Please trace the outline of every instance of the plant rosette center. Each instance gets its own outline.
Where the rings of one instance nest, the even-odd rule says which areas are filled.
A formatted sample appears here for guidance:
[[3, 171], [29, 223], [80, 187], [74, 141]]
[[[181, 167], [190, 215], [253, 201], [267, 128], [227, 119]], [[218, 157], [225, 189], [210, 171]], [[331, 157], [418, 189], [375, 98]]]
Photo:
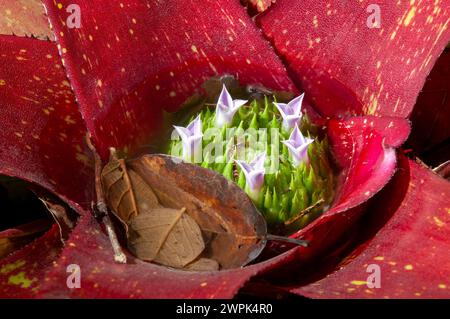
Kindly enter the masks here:
[[304, 94], [284, 103], [277, 101], [275, 95], [267, 93], [251, 96], [247, 99], [234, 99], [224, 83], [215, 103], [203, 103], [198, 111], [186, 120], [175, 123], [166, 152], [170, 155], [215, 171], [221, 174], [244, 190], [265, 218], [270, 232], [284, 235], [293, 233], [304, 227], [319, 216], [330, 207], [334, 197], [335, 175], [326, 137], [322, 132], [321, 128], [313, 124], [302, 109]]

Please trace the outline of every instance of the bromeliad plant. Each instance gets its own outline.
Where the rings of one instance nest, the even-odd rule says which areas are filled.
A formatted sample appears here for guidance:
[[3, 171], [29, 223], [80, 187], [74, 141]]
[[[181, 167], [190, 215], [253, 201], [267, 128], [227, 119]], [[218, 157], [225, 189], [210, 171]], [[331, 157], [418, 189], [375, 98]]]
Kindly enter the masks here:
[[[334, 174], [330, 160], [326, 137], [318, 136], [311, 138], [311, 134], [318, 131], [302, 112], [303, 94], [286, 103], [277, 103], [271, 95], [250, 101], [246, 100], [234, 100], [224, 84], [214, 108], [207, 106], [198, 114], [190, 118], [186, 127], [174, 126], [176, 134], [171, 135], [176, 138], [168, 146], [168, 154], [181, 157], [186, 161], [198, 164], [222, 174], [228, 179], [238, 184], [250, 197], [258, 208], [264, 215], [269, 225], [269, 229], [280, 232], [296, 230], [305, 226], [321, 214], [332, 202], [334, 190]], [[299, 124], [305, 132], [300, 131]]]
[[[77, 1], [80, 11], [80, 29], [68, 22], [71, 0], [31, 0], [24, 6], [18, 1], [6, 0], [1, 8], [8, 13], [7, 23], [0, 23], [0, 173], [33, 182], [56, 194], [80, 214], [79, 221], [62, 249], [58, 231], [55, 227], [31, 244], [0, 261], [0, 294], [4, 297], [125, 297], [204, 297], [231, 298], [242, 288], [259, 294], [263, 289], [251, 289], [253, 281], [261, 279], [287, 292], [316, 297], [448, 297], [449, 227], [450, 185], [426, 169], [396, 154], [409, 132], [408, 116], [429, 71], [449, 40], [448, 9], [445, 2], [395, 1], [382, 3], [380, 28], [367, 28], [368, 1], [329, 1], [319, 6], [315, 0], [277, 0], [266, 13], [251, 19], [238, 0], [116, 1]], [[110, 146], [130, 156], [143, 152], [140, 147], [158, 138], [166, 123], [164, 113], [176, 111], [191, 96], [205, 97], [201, 84], [211, 77], [232, 74], [244, 86], [299, 94], [305, 92], [303, 107], [311, 121], [323, 129], [334, 161], [339, 168], [333, 203], [319, 217], [290, 236], [310, 241], [309, 247], [297, 247], [268, 260], [239, 269], [205, 274], [169, 270], [129, 256], [127, 265], [114, 263], [110, 242], [104, 230], [91, 214], [91, 202], [94, 201], [92, 160], [83, 139], [88, 131], [103, 160], [108, 159]], [[367, 279], [366, 265], [377, 263], [383, 270], [383, 288], [370, 290], [360, 283]], [[83, 273], [81, 289], [67, 289], [67, 266], [77, 264]], [[290, 127], [289, 119], [300, 115], [296, 110], [286, 106], [284, 127]], [[241, 103], [229, 104], [226, 99], [222, 121]], [[309, 147], [321, 140], [298, 125], [303, 136], [316, 139]], [[321, 280], [316, 279], [336, 269], [333, 274]], [[397, 167], [401, 168], [388, 185]]]

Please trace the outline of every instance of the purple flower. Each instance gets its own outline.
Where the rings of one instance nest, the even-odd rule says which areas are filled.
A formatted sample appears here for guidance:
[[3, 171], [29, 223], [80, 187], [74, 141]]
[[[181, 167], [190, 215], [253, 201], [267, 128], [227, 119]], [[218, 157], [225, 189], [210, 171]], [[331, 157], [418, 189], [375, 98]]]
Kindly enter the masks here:
[[226, 125], [231, 124], [234, 115], [239, 108], [247, 102], [247, 100], [233, 100], [231, 96], [227, 90], [224, 84], [220, 95], [217, 103], [216, 114], [216, 126], [220, 128]]
[[182, 140], [183, 152], [182, 158], [189, 162], [200, 162], [202, 153], [202, 124], [201, 119], [199, 114], [187, 127], [173, 126]]
[[304, 97], [304, 93], [290, 101], [288, 104], [283, 103], [279, 103], [273, 102], [282, 116], [283, 120], [283, 127], [286, 131], [290, 131], [295, 125], [301, 119], [302, 115], [301, 111], [302, 103]]
[[298, 166], [302, 162], [308, 162], [308, 154], [307, 152], [309, 145], [315, 140], [307, 137], [305, 138], [298, 127], [296, 122], [294, 129], [291, 134], [289, 140], [281, 141], [286, 145], [292, 156], [293, 160], [295, 166]]
[[236, 162], [242, 170], [245, 176], [248, 189], [246, 189], [249, 196], [254, 200], [258, 200], [259, 194], [262, 187], [264, 183], [264, 177], [265, 173], [264, 164], [266, 157], [266, 153], [264, 152], [255, 157], [255, 158], [252, 162], [248, 163], [244, 162], [245, 161], [236, 160]]

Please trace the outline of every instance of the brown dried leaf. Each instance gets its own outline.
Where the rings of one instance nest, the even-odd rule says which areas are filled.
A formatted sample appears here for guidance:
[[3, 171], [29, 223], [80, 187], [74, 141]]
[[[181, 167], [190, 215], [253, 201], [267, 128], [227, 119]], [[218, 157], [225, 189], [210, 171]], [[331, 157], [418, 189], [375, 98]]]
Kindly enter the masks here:
[[190, 271], [216, 271], [220, 269], [219, 265], [216, 260], [205, 258], [201, 258], [186, 266], [184, 269]]
[[182, 268], [199, 257], [205, 248], [201, 230], [195, 221], [189, 215], [185, 214], [185, 209], [177, 209], [165, 208], [160, 205], [156, 196], [150, 187], [137, 173], [127, 167], [125, 161], [117, 158], [113, 152], [110, 161], [102, 170], [102, 185], [110, 208], [126, 227], [129, 250], [139, 258], [147, 261], [151, 261], [175, 268]]
[[1, 10], [0, 27], [0, 35], [12, 35], [28, 37], [35, 37], [42, 40], [49, 40], [54, 41], [54, 36], [51, 31], [41, 0], [2, 0], [0, 3]]
[[132, 217], [129, 224], [129, 236], [128, 245], [131, 251], [138, 257], [144, 260], [153, 261], [168, 266], [178, 268], [182, 268], [197, 258], [203, 251], [205, 247], [202, 236], [201, 230], [195, 221], [185, 213], [185, 209], [178, 210], [167, 208], [157, 208], [137, 215]]
[[75, 225], [74, 219], [69, 208], [61, 204], [49, 196], [39, 195], [39, 199], [50, 213], [55, 220], [59, 228], [62, 241], [63, 240], [67, 240], [69, 236], [70, 232], [71, 232]]
[[154, 208], [159, 207], [158, 201], [155, 195], [138, 174], [128, 169], [123, 159], [118, 159], [112, 155], [110, 161], [105, 166], [102, 171], [102, 183], [108, 205], [113, 212], [127, 225], [132, 216], [136, 216], [140, 211], [144, 212]]
[[192, 164], [184, 163], [167, 155], [146, 155], [130, 161], [127, 165], [135, 172], [149, 185], [156, 195], [161, 205], [175, 209], [186, 208], [186, 213], [195, 220], [203, 232], [204, 238], [208, 239], [206, 247], [201, 257], [212, 259], [218, 262], [221, 267], [225, 269], [243, 266], [255, 258], [265, 246], [266, 238], [266, 224], [263, 216], [259, 213], [245, 193], [236, 185], [217, 173]]
[[241, 1], [245, 4], [243, 5], [248, 5], [253, 8], [257, 10], [260, 13], [266, 11], [272, 4], [276, 2], [276, 0], [243, 0]]
[[189, 215], [185, 214], [185, 209], [181, 209], [181, 216], [169, 233], [157, 256], [154, 261], [159, 263], [177, 268], [181, 268], [192, 262], [194, 260], [202, 253], [205, 248], [201, 230], [196, 222]]
[[117, 159], [113, 152], [109, 163], [102, 170], [102, 186], [108, 206], [124, 224], [127, 230], [128, 248], [139, 258], [168, 266], [190, 270], [211, 270], [233, 268], [243, 266], [255, 258], [266, 245], [266, 225], [265, 220], [242, 190], [219, 174], [192, 164], [182, 163], [167, 155], [147, 155], [128, 162]]
[[112, 155], [110, 160], [104, 167], [101, 174], [102, 184], [108, 206], [126, 225], [132, 215], [136, 215], [138, 211], [136, 204], [134, 195], [131, 189], [131, 182], [127, 173], [125, 163], [122, 159], [118, 159]]
[[155, 194], [152, 190], [146, 183], [137, 173], [130, 169], [128, 169], [128, 173], [130, 177], [131, 184], [138, 209], [138, 213], [143, 213], [146, 211], [156, 208], [163, 207], [159, 203], [157, 198]]

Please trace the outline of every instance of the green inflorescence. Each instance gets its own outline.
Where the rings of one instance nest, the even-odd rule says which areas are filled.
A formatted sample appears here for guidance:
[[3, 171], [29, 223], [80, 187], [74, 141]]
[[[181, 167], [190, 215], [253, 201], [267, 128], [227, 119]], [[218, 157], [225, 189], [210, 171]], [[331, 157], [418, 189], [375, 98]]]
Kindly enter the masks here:
[[[262, 152], [266, 152], [264, 184], [255, 203], [256, 207], [263, 213], [271, 231], [280, 232], [290, 232], [300, 229], [319, 216], [332, 201], [334, 193], [334, 175], [330, 164], [327, 138], [318, 136], [316, 127], [310, 123], [306, 114], [304, 114], [299, 126], [304, 135], [315, 139], [308, 149], [308, 162], [295, 166], [290, 156], [288, 148], [280, 141], [288, 139], [291, 132], [286, 132], [282, 127], [282, 117], [273, 103], [274, 98], [266, 96], [263, 100], [254, 100], [241, 107], [234, 116], [231, 124], [220, 129], [215, 127], [215, 109], [205, 106], [200, 113], [203, 135], [202, 143], [203, 149], [203, 157], [197, 164], [220, 173], [249, 193], [245, 176], [243, 172], [235, 162], [236, 158], [249, 161]], [[181, 139], [175, 138], [169, 143], [168, 154], [181, 157], [182, 144]], [[182, 126], [189, 123], [199, 114], [195, 114]]]

